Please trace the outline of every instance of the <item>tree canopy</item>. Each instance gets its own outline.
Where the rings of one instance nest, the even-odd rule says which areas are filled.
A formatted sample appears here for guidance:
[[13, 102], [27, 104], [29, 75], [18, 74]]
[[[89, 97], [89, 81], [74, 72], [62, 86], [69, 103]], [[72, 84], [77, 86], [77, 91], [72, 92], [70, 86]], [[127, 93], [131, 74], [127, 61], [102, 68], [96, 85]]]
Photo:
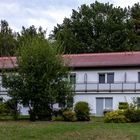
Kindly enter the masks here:
[[8, 22], [4, 20], [1, 20], [0, 25], [0, 56], [13, 56], [15, 52], [17, 44], [16, 37], [16, 33], [13, 33], [11, 28], [9, 26]]
[[139, 33], [140, 20], [139, 16], [140, 11], [140, 7], [139, 3], [138, 3], [131, 7], [125, 8], [118, 7], [114, 7], [112, 4], [106, 3], [100, 3], [96, 1], [95, 3], [89, 5], [81, 5], [77, 11], [73, 10], [70, 18], [65, 18], [62, 24], [57, 24], [56, 28], [55, 26], [52, 34], [50, 35], [50, 39], [51, 38], [58, 41], [62, 46], [65, 51], [65, 53], [79, 53], [110, 52], [125, 51], [140, 50], [139, 42], [140, 44]]
[[18, 69], [16, 73], [9, 74], [5, 77], [6, 81], [4, 86], [9, 88], [8, 92], [10, 96], [16, 99], [21, 103], [25, 104], [29, 104], [28, 105], [30, 109], [30, 115], [35, 117], [36, 118], [40, 119], [43, 117], [47, 118], [51, 117], [53, 108], [53, 104], [58, 103], [62, 103], [66, 104], [73, 94], [71, 92], [71, 87], [65, 77], [68, 75], [68, 68], [65, 67], [62, 59], [62, 55], [57, 51], [59, 50], [56, 46], [50, 47], [48, 41], [37, 36], [36, 36], [29, 41], [28, 38], [23, 42], [19, 48], [17, 58]]

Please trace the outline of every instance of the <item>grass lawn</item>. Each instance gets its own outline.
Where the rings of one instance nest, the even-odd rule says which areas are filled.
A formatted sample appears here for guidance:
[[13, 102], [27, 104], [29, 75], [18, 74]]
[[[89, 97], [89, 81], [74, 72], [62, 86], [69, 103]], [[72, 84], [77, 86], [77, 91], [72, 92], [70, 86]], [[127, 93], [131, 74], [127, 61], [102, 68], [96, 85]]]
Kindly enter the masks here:
[[107, 123], [103, 123], [103, 119], [101, 118], [93, 118], [93, 121], [87, 122], [72, 122], [74, 123], [68, 122], [43, 122], [45, 121], [39, 122], [19, 121], [1, 121], [0, 124], [0, 140], [140, 140], [140, 123], [131, 123], [121, 124]]

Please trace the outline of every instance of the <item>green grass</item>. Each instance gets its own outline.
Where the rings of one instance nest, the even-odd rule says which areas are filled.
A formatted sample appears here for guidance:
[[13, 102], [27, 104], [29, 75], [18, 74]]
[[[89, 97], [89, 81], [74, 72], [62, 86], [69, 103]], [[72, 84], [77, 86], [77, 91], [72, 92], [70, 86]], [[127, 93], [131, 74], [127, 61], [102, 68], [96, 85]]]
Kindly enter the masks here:
[[44, 122], [46, 121], [38, 122], [30, 122], [26, 120], [27, 121], [1, 121], [0, 124], [0, 140], [140, 140], [140, 123], [130, 123], [122, 124], [108, 123], [104, 123], [102, 118], [93, 118], [93, 120], [89, 122], [72, 122], [74, 123], [68, 122]]

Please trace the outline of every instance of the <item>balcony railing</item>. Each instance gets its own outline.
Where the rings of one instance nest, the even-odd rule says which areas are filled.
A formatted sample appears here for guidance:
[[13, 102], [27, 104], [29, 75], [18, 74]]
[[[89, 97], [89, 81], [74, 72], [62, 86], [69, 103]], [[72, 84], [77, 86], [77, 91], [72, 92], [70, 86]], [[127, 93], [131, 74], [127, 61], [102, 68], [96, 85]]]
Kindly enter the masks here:
[[130, 91], [135, 92], [140, 91], [140, 83], [75, 83], [73, 87], [75, 92], [130, 92], [128, 91], [132, 92]]

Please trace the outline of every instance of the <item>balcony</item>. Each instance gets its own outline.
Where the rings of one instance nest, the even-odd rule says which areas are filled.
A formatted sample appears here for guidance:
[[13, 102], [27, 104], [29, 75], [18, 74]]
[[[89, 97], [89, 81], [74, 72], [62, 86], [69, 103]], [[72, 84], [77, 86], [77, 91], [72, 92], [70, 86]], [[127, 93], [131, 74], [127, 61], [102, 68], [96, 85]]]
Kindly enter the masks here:
[[135, 92], [140, 91], [140, 83], [76, 83], [73, 87], [75, 92]]

